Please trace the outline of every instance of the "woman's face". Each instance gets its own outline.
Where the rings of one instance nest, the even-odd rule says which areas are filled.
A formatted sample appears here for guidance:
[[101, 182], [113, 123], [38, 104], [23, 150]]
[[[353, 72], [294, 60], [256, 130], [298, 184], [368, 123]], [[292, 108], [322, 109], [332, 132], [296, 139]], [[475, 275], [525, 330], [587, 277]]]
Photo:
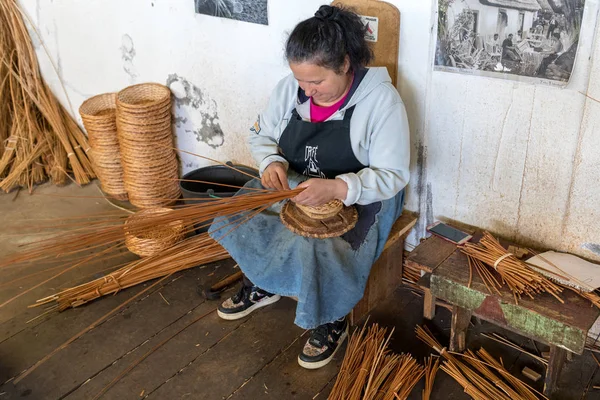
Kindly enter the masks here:
[[301, 63], [290, 63], [290, 67], [299, 85], [308, 97], [312, 97], [314, 102], [318, 105], [329, 105], [333, 104], [337, 101], [346, 93], [352, 77], [348, 74], [349, 66], [347, 62], [339, 75], [336, 71], [307, 62]]

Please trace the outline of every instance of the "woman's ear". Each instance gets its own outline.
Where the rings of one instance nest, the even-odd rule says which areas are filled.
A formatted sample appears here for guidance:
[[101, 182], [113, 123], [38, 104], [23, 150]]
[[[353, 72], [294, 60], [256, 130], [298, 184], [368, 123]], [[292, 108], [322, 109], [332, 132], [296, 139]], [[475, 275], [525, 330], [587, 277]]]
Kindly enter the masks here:
[[344, 62], [343, 69], [344, 74], [347, 74], [349, 72], [350, 68], [350, 59], [348, 55], [346, 55], [345, 58]]

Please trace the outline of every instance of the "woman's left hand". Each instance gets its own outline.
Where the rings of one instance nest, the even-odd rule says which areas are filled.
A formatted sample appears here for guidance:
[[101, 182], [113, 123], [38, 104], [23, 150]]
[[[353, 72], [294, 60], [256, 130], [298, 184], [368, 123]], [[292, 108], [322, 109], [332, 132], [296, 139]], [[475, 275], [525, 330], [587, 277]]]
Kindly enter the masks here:
[[326, 179], [312, 178], [298, 185], [298, 188], [306, 188], [302, 192], [292, 199], [296, 203], [307, 206], [318, 206], [335, 199], [346, 200], [348, 188], [346, 182], [340, 179]]

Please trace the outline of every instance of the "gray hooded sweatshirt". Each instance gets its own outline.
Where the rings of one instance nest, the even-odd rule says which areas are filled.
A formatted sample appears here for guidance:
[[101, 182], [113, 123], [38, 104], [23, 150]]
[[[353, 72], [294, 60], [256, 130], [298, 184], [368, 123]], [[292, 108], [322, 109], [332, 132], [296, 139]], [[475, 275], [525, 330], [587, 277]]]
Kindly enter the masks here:
[[[347, 183], [348, 189], [347, 197], [343, 200], [346, 205], [359, 204], [363, 205], [392, 198], [405, 187], [409, 179], [410, 146], [409, 127], [404, 105], [396, 89], [392, 84], [386, 67], [370, 68], [345, 106], [336, 112], [327, 120], [342, 120], [347, 109], [356, 105], [351, 121], [350, 130], [351, 147], [357, 160], [367, 166], [358, 172], [338, 175], [335, 179], [342, 179]], [[252, 154], [259, 167], [261, 175], [270, 163], [278, 161], [289, 167], [288, 163], [278, 152], [278, 142], [290, 119], [294, 106], [301, 118], [310, 122], [310, 100], [301, 103], [298, 99], [298, 83], [291, 73], [279, 82], [274, 90], [267, 107], [253, 127], [249, 139]]]

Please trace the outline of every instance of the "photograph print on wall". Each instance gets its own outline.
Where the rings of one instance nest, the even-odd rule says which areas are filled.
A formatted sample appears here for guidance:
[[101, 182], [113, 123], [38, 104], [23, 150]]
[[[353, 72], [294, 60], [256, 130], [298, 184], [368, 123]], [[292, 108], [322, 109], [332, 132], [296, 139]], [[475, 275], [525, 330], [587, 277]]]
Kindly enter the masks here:
[[195, 0], [195, 9], [196, 13], [225, 18], [264, 25], [268, 25], [268, 13], [267, 4], [268, 0]]
[[437, 18], [438, 22], [437, 44], [434, 63], [435, 70], [494, 77], [514, 80], [545, 83], [557, 86], [564, 86], [569, 80], [575, 61], [583, 17], [585, 0], [438, 0]]

